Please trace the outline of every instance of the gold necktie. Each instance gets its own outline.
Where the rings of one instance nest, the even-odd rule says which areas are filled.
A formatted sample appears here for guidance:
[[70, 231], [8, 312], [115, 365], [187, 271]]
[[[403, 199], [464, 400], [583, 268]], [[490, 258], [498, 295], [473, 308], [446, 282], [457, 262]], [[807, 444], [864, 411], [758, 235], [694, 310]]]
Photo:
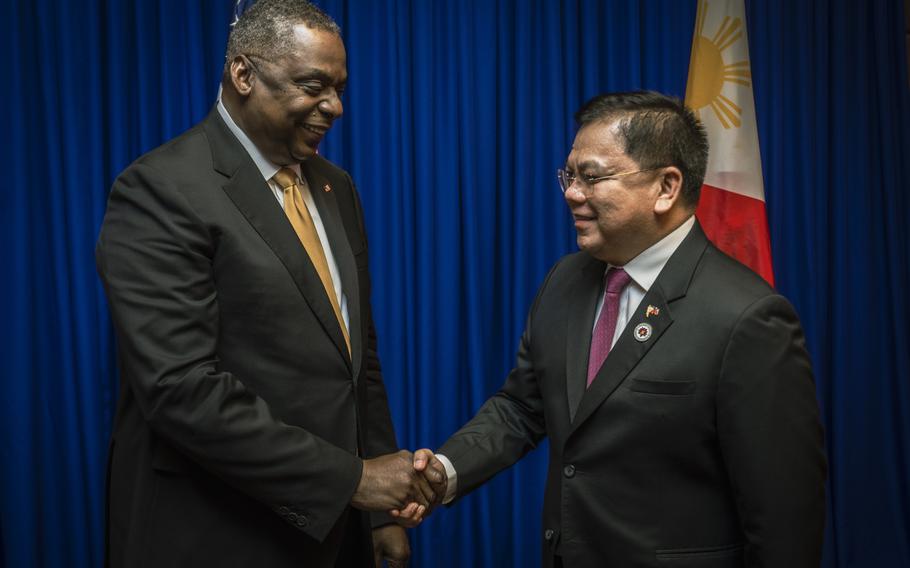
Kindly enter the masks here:
[[351, 351], [349, 334], [343, 319], [324, 251], [311, 216], [302, 198], [296, 173], [291, 168], [282, 168], [272, 178], [283, 191], [284, 210], [315, 268], [323, 285], [341, 329], [350, 355]]

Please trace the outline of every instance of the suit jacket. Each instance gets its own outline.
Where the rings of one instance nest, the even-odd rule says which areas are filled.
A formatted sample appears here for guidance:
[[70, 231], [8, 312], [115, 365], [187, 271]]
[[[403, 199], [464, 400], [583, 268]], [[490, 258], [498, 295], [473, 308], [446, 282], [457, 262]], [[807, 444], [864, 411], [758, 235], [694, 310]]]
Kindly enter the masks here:
[[208, 118], [188, 132], [136, 160], [114, 183], [96, 250], [97, 264], [107, 293], [119, 345], [121, 386], [108, 463], [108, 564], [115, 566], [332, 566], [348, 521], [369, 541], [369, 520], [348, 505], [362, 472], [362, 458], [397, 450], [376, 350], [376, 339], [371, 315], [367, 247], [358, 195], [348, 174], [317, 155], [301, 164], [325, 226], [348, 301], [352, 357], [318, 276], [294, 230], [249, 155], [213, 109]]
[[[824, 520], [825, 459], [812, 373], [799, 321], [790, 304], [748, 269], [714, 248], [697, 223], [666, 265], [613, 348], [591, 387], [586, 389], [587, 362], [595, 311], [606, 265], [581, 252], [565, 257], [553, 267], [532, 305], [514, 369], [500, 391], [484, 404], [476, 416], [438, 450], [451, 460], [458, 475], [458, 498], [513, 463], [548, 435], [550, 455], [543, 514], [544, 566], [552, 566], [554, 555], [562, 556], [566, 567], [758, 567], [783, 568], [819, 566]], [[651, 325], [651, 335], [641, 342], [633, 335], [641, 322]], [[656, 306], [659, 314], [646, 316], [647, 306]]]

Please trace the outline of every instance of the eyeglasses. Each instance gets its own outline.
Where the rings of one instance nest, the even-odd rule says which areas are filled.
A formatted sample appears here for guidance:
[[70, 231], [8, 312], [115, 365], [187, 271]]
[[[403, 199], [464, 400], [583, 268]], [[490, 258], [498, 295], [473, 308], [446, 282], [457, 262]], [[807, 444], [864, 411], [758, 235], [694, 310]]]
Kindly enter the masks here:
[[631, 175], [661, 169], [663, 166], [653, 168], [637, 170], [602, 176], [593, 177], [583, 175], [579, 176], [562, 168], [557, 169], [557, 178], [562, 192], [565, 193], [575, 184], [577, 184], [577, 190], [583, 194], [586, 198], [592, 195], [594, 186], [600, 182], [614, 180], [622, 178]]

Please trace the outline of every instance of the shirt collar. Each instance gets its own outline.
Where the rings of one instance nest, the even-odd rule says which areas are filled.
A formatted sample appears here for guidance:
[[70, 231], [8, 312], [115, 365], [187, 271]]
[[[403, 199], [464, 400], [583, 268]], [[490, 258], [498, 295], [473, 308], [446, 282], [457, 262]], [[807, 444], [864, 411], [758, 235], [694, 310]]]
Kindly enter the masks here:
[[691, 230], [695, 223], [694, 214], [678, 227], [662, 239], [638, 255], [621, 268], [627, 272], [634, 282], [646, 291], [649, 290], [667, 262]]
[[217, 104], [217, 110], [229, 129], [235, 136], [247, 152], [257, 167], [264, 179], [268, 181], [283, 167], [290, 167], [300, 178], [300, 164], [296, 163], [286, 166], [280, 166], [268, 160], [262, 152], [232, 118], [219, 97]]

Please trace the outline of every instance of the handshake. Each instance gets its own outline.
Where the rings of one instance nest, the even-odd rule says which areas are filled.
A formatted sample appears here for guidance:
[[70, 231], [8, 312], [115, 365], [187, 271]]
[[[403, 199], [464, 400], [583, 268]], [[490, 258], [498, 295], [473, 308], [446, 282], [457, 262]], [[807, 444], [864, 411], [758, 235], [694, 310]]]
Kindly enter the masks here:
[[351, 499], [351, 505], [358, 509], [369, 511], [384, 511], [396, 518], [399, 524], [409, 528], [419, 525], [435, 506], [442, 502], [447, 490], [447, 475], [444, 466], [430, 449], [421, 449], [413, 454], [405, 450], [371, 459], [364, 460], [361, 479]]

